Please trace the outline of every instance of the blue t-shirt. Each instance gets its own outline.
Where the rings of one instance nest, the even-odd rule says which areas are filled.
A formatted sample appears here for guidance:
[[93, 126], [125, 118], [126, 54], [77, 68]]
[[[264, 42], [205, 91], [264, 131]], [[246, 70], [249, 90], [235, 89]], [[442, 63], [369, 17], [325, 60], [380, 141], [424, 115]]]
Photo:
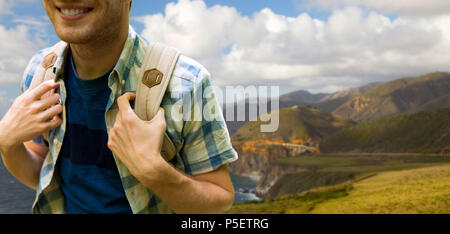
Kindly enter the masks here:
[[108, 138], [105, 121], [105, 111], [110, 93], [108, 85], [108, 79], [110, 72], [97, 79], [87, 80], [78, 77], [74, 65], [71, 54], [69, 52], [66, 68], [66, 82], [67, 97], [66, 101], [67, 123], [63, 144], [60, 153], [57, 166], [62, 180], [62, 189], [65, 199], [65, 208], [67, 213], [133, 213], [127, 200], [117, 168], [111, 151], [107, 146]]

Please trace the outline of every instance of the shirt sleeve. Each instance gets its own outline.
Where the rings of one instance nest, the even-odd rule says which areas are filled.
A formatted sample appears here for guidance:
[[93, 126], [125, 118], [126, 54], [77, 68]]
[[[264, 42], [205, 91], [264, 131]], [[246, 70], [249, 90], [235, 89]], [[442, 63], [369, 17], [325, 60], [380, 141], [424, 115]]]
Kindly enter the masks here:
[[[40, 51], [32, 57], [24, 71], [21, 82], [20, 87], [22, 95], [28, 89], [30, 85], [35, 71], [37, 67], [40, 64], [43, 57], [43, 51]], [[33, 142], [43, 145], [48, 145], [48, 144], [42, 136], [36, 137], [38, 138], [33, 139]]]
[[[184, 124], [182, 134], [184, 141], [183, 147], [180, 154], [184, 162], [185, 172], [192, 175], [204, 173], [212, 171], [223, 165], [234, 161], [238, 159], [238, 155], [232, 146], [229, 133], [218, 101], [210, 79], [210, 75], [206, 69], [201, 68], [194, 83], [191, 93], [191, 97], [186, 100], [190, 101], [187, 110], [183, 108], [184, 120]], [[186, 120], [186, 116], [191, 119]]]

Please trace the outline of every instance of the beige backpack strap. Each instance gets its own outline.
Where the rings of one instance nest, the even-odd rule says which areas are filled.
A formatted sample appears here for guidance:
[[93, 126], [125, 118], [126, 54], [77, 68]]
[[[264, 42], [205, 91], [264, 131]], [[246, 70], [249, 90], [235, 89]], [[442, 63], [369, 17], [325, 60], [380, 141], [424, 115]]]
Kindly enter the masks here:
[[42, 61], [40, 65], [37, 67], [35, 72], [31, 83], [29, 89], [31, 90], [38, 86], [45, 81], [50, 80], [55, 78], [55, 74], [53, 72], [53, 66], [56, 62], [57, 56], [54, 52], [51, 52], [45, 56]]
[[[35, 88], [45, 81], [54, 80], [56, 76], [54, 69], [54, 66], [58, 58], [57, 54], [61, 54], [64, 49], [66, 48], [66, 44], [63, 42], [61, 42], [52, 47], [51, 51], [47, 54], [43, 58], [40, 65], [36, 68], [30, 85], [28, 90], [31, 90]], [[41, 98], [45, 98], [54, 93], [54, 90], [51, 90], [43, 95]], [[44, 139], [48, 141], [49, 132], [45, 132], [43, 135]]]
[[[180, 52], [175, 48], [166, 46], [160, 43], [156, 43], [150, 45], [147, 49], [146, 54], [139, 73], [137, 86], [136, 90], [135, 111], [138, 117], [147, 121], [152, 119], [157, 112], [160, 106], [174, 69], [179, 56], [180, 56]], [[161, 154], [166, 161], [170, 161], [175, 156], [177, 152], [175, 147], [169, 136], [164, 131], [164, 140], [162, 145]]]
[[[43, 82], [49, 80], [55, 79], [55, 74], [53, 69], [56, 62], [58, 58], [58, 54], [63, 54], [63, 51], [66, 49], [67, 45], [65, 42], [59, 42], [51, 48], [50, 52], [44, 56], [42, 60], [40, 65], [36, 68], [32, 81], [30, 85], [29, 90], [33, 89], [38, 86]], [[49, 95], [52, 93], [47, 93], [49, 94], [45, 94], [45, 95]]]

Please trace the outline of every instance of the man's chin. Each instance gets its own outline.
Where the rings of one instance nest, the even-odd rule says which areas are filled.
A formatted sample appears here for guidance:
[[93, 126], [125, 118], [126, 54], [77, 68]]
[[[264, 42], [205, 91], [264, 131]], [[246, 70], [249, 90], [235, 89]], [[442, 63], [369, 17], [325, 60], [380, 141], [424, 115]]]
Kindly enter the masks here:
[[66, 29], [61, 31], [64, 31], [62, 32], [57, 32], [58, 37], [63, 41], [72, 44], [87, 44], [95, 39], [95, 36], [92, 36], [87, 33], [80, 32], [76, 30]]

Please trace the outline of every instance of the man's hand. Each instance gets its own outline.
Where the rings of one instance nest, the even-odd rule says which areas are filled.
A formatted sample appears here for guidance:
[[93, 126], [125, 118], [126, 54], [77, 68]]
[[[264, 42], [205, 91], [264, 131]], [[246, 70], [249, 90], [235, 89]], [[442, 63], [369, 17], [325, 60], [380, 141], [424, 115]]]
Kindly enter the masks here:
[[146, 187], [150, 189], [171, 209], [177, 213], [222, 213], [229, 209], [234, 199], [234, 190], [228, 172], [227, 166], [224, 165], [214, 171], [198, 175], [191, 177], [179, 171], [164, 160], [160, 153], [166, 126], [164, 115], [164, 111], [161, 107], [154, 118], [149, 121], [144, 121], [138, 118], [130, 106], [129, 101], [135, 99], [135, 94], [127, 93], [118, 98], [119, 111], [117, 115], [114, 127], [110, 130], [109, 135], [108, 146], [111, 150], [140, 182]]
[[160, 153], [163, 140], [163, 136], [166, 128], [166, 123], [164, 117], [164, 111], [161, 107], [152, 120], [148, 121], [141, 120], [135, 113], [128, 102], [135, 99], [136, 95], [132, 93], [126, 93], [117, 99], [119, 109], [114, 126], [109, 132], [108, 147], [121, 161], [137, 179], [144, 177], [157, 179], [159, 165], [164, 161]]
[[42, 96], [50, 91], [59, 87], [59, 84], [52, 80], [44, 82], [32, 90], [28, 90], [16, 99], [8, 111], [0, 122], [0, 147], [2, 151], [14, 146], [22, 144], [27, 141], [31, 140], [41, 135], [45, 132], [57, 127], [63, 122], [58, 115], [62, 112], [63, 108], [59, 101], [60, 97], [59, 94], [54, 93], [49, 95]]

